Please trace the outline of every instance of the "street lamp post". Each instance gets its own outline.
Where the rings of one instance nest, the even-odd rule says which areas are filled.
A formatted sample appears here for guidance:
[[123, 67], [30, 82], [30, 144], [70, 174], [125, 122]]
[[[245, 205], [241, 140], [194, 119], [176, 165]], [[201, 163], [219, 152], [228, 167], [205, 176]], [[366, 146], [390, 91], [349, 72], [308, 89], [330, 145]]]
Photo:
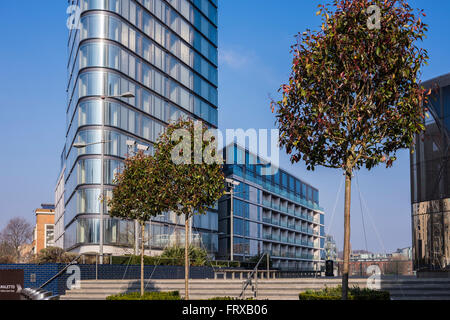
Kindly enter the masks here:
[[[82, 144], [80, 143], [72, 145], [77, 149], [85, 148], [88, 146], [98, 144], [102, 144], [101, 159], [101, 194], [104, 198], [104, 157], [105, 151], [104, 147], [105, 143], [110, 141], [105, 141], [104, 130], [105, 129], [104, 125], [105, 107], [103, 102], [102, 104], [102, 110], [101, 115], [102, 113], [101, 136], [101, 142], [86, 144]], [[104, 202], [100, 206], [100, 241], [99, 246], [100, 264], [103, 264], [103, 253], [104, 237], [103, 233], [104, 225]], [[132, 92], [126, 92], [125, 93], [118, 95], [105, 96], [101, 96], [101, 99], [104, 100], [108, 98], [134, 98], [135, 96]]]

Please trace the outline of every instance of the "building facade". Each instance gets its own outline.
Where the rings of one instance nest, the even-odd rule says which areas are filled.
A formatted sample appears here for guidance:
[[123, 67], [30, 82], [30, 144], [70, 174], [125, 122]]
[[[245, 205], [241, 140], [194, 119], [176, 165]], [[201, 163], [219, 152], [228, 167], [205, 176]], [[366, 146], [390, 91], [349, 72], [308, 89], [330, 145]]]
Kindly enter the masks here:
[[411, 182], [413, 253], [414, 267], [416, 271], [441, 270], [450, 270], [450, 164], [449, 160], [450, 132], [450, 73], [423, 83], [424, 87], [432, 90], [428, 103], [429, 117], [425, 118], [426, 131], [415, 138], [414, 152], [411, 156]]
[[[67, 126], [63, 168], [64, 194], [61, 194], [61, 183], [57, 189], [57, 201], [63, 201], [64, 208], [58, 206], [58, 242], [67, 250], [75, 252], [99, 252], [105, 254], [123, 254], [135, 247], [137, 235], [135, 223], [109, 218], [107, 205], [100, 200], [111, 195], [114, 175], [120, 170], [124, 159], [135, 151], [126, 144], [131, 141], [147, 147], [149, 153], [153, 153], [153, 144], [168, 123], [181, 117], [203, 120], [211, 128], [217, 128], [218, 83], [217, 66], [217, 0], [69, 0], [67, 4], [77, 6], [81, 9], [79, 24], [70, 31], [68, 45]], [[147, 225], [145, 236], [147, 249], [160, 249], [173, 244], [182, 244], [184, 240], [184, 230], [177, 216], [169, 213], [156, 219]], [[193, 218], [193, 241], [198, 241], [213, 254], [218, 251], [217, 208], [212, 208], [209, 215]], [[74, 143], [86, 146], [82, 148], [75, 148]]]
[[35, 210], [36, 223], [33, 232], [32, 250], [34, 254], [38, 254], [42, 249], [49, 247], [55, 246], [55, 234], [54, 230], [55, 226], [55, 206], [52, 204], [42, 204], [40, 208]]
[[[240, 262], [264, 253], [269, 253], [275, 268], [299, 270], [319, 270], [322, 262], [325, 236], [324, 231], [324, 211], [319, 205], [319, 191], [315, 188], [283, 170], [274, 170], [274, 175], [262, 175], [261, 170], [263, 166], [254, 164], [262, 164], [267, 162], [235, 144], [224, 149], [224, 157], [227, 161], [224, 170], [226, 177], [240, 183], [234, 188], [233, 201], [233, 215], [231, 219], [231, 196], [225, 196], [219, 202], [219, 258], [224, 259], [231, 259], [231, 243], [233, 243], [233, 258]], [[229, 159], [230, 148], [235, 148], [232, 152], [234, 159]], [[233, 223], [233, 232], [231, 232], [231, 223]]]
[[64, 232], [65, 234], [64, 226], [65, 228], [64, 221], [65, 204], [64, 200], [65, 170], [65, 148], [63, 148], [60, 159], [60, 173], [57, 180], [55, 191], [55, 246], [60, 248], [64, 248]]

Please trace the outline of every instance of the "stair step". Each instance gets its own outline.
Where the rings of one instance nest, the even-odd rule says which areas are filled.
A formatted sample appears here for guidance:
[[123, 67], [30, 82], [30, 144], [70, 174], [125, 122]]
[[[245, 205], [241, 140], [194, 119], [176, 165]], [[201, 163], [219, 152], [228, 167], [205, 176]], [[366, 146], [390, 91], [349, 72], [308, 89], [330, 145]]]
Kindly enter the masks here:
[[[390, 291], [393, 300], [450, 300], [450, 279], [381, 279], [381, 289]], [[280, 300], [298, 300], [298, 294], [306, 290], [317, 289], [341, 285], [341, 279], [307, 278], [299, 279], [258, 279], [257, 283], [258, 291], [258, 299]], [[61, 296], [61, 300], [104, 300], [108, 296], [125, 292], [140, 292], [140, 279], [135, 280], [81, 280], [81, 288], [67, 291], [65, 296]], [[191, 279], [189, 285], [191, 299], [204, 299], [227, 296], [238, 297], [242, 290], [244, 281], [240, 279]], [[182, 296], [184, 295], [184, 279], [146, 279], [145, 286], [147, 291], [179, 291]], [[368, 279], [350, 279], [349, 286], [366, 287]], [[250, 285], [245, 292], [245, 297], [253, 297]]]

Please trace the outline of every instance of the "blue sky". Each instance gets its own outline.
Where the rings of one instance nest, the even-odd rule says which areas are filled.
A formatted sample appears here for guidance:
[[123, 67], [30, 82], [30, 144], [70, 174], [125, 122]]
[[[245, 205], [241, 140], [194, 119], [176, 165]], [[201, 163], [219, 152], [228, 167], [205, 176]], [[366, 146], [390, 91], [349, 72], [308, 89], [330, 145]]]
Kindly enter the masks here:
[[[59, 158], [64, 141], [66, 97], [65, 93], [66, 75], [67, 43], [66, 14], [67, 2], [63, 0], [27, 1], [0, 1], [0, 25], [2, 32], [2, 43], [0, 57], [0, 230], [13, 216], [22, 216], [33, 222], [33, 210], [44, 202], [54, 202], [54, 190], [59, 168]], [[280, 0], [276, 1], [238, 0], [220, 0], [219, 5], [219, 125], [221, 129], [232, 128], [274, 128], [274, 117], [269, 108], [269, 95], [277, 98], [277, 88], [288, 79], [291, 59], [289, 51], [294, 41], [294, 35], [308, 28], [315, 28], [321, 23], [315, 15], [317, 5], [328, 1], [306, 0]], [[363, 209], [368, 249], [377, 252], [390, 251], [411, 245], [409, 153], [405, 150], [399, 153], [399, 159], [391, 169], [377, 168], [369, 172], [364, 170], [358, 173], [363, 201], [369, 209]], [[314, 172], [308, 172], [301, 163], [291, 165], [286, 155], [281, 151], [281, 166], [319, 188], [321, 205], [326, 210], [326, 227], [335, 237], [340, 249], [343, 242], [343, 191], [337, 196], [342, 177], [341, 171], [319, 168]], [[412, 6], [425, 9], [427, 16], [425, 20], [430, 26], [428, 38], [423, 45], [429, 50], [430, 62], [423, 70], [423, 80], [450, 72], [448, 21], [450, 2], [443, 0], [428, 1], [415, 0], [410, 2]], [[358, 188], [353, 183], [352, 206], [352, 249], [365, 249]], [[336, 209], [332, 220], [335, 203]]]

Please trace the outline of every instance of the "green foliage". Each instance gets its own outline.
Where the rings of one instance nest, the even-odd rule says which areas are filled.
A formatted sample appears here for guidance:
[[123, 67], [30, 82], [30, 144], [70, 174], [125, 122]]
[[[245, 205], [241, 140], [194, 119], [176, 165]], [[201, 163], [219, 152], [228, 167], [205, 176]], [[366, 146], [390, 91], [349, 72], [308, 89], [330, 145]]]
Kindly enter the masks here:
[[[280, 143], [291, 156], [291, 162], [305, 161], [308, 170], [313, 170], [317, 165], [344, 169], [347, 174], [364, 166], [369, 170], [383, 161], [389, 168], [395, 160], [397, 150], [411, 147], [414, 135], [424, 130], [424, 110], [422, 106], [428, 94], [419, 84], [420, 67], [428, 60], [428, 52], [418, 46], [416, 42], [424, 40], [427, 27], [420, 18], [425, 15], [422, 10], [416, 13], [404, 0], [334, 0], [331, 7], [319, 5], [323, 22], [321, 31], [308, 31], [298, 35], [297, 43], [292, 46], [293, 62], [289, 83], [281, 86], [282, 100], [272, 105], [281, 134]], [[381, 10], [381, 29], [369, 30], [367, 8], [371, 5], [377, 5]]]
[[43, 249], [38, 253], [38, 254], [35, 259], [36, 263], [40, 264], [53, 263], [69, 263], [75, 259], [77, 255], [73, 253], [69, 253], [64, 251], [64, 249], [57, 247], [48, 247]]
[[[208, 257], [207, 254], [207, 250], [193, 246], [189, 246], [189, 261], [192, 266], [202, 266], [206, 265]], [[163, 252], [161, 256], [162, 259], [172, 259], [178, 262], [178, 265], [184, 265], [184, 256], [185, 248], [176, 246], [174, 247], [166, 248]]]
[[[144, 256], [144, 265], [156, 265], [179, 266], [185, 266], [184, 251], [184, 247], [172, 247], [166, 248], [160, 256]], [[191, 266], [203, 266], [207, 265], [207, 259], [208, 259], [206, 250], [193, 246], [189, 246], [189, 257]], [[111, 262], [114, 264], [126, 264], [135, 265], [140, 264], [140, 256], [131, 255], [127, 256], [113, 257]]]
[[105, 299], [108, 300], [182, 300], [178, 291], [172, 291], [170, 292], [145, 292], [143, 296], [138, 292], [125, 293], [109, 296]]
[[208, 265], [210, 265], [213, 267], [222, 267], [236, 268], [241, 267], [241, 262], [237, 261], [219, 260], [211, 260]]
[[152, 216], [160, 215], [168, 209], [168, 198], [170, 194], [169, 186], [170, 182], [168, 181], [164, 171], [158, 164], [153, 157], [145, 155], [142, 151], [134, 156], [126, 159], [123, 171], [115, 177], [114, 182], [117, 186], [113, 190], [113, 197], [108, 199], [109, 213], [111, 217], [116, 217], [125, 219], [138, 220], [141, 224], [146, 221], [149, 221]]
[[[312, 290], [308, 290], [304, 292], [299, 294], [299, 300], [342, 300], [342, 286], [332, 288], [326, 288], [322, 290], [318, 290], [316, 291]], [[390, 293], [387, 291], [381, 291], [368, 289], [366, 288], [362, 289], [358, 287], [349, 288], [348, 300], [390, 300]]]
[[[207, 132], [211, 133], [204, 123], [181, 119], [176, 122], [169, 125], [166, 130], [160, 137], [156, 145], [156, 149], [155, 158], [158, 164], [158, 167], [163, 168], [166, 176], [171, 182], [170, 197], [168, 205], [171, 211], [175, 212], [179, 215], [185, 215], [188, 217], [194, 214], [205, 214], [208, 208], [214, 205], [217, 200], [224, 194], [224, 176], [222, 171], [222, 167], [217, 150], [217, 143], [213, 135], [207, 140]], [[217, 160], [209, 164], [206, 158], [213, 158]]]
[[11, 264], [15, 263], [15, 258], [13, 256], [9, 255], [1, 255], [0, 258], [0, 264]]
[[207, 300], [254, 300], [253, 298], [249, 298], [243, 299], [235, 297], [226, 296], [222, 297], [214, 297]]
[[[111, 262], [113, 264], [128, 265], [139, 265], [141, 262], [141, 256], [139, 255], [126, 255], [124, 256], [113, 256]], [[144, 265], [172, 265], [174, 264], [166, 264], [162, 261], [158, 262], [158, 257], [156, 257], [144, 256]]]

